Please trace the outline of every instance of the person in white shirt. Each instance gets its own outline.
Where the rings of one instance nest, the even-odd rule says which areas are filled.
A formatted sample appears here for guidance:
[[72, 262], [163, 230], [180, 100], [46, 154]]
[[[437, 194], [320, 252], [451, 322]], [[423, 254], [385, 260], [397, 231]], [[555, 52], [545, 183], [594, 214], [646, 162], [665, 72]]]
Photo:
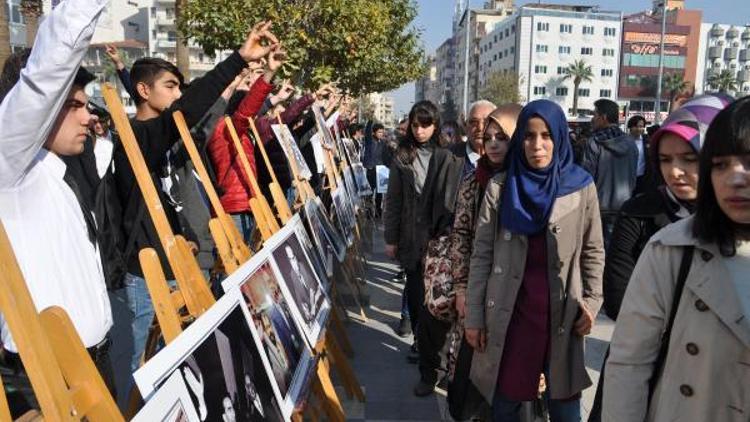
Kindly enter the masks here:
[[[66, 311], [83, 343], [90, 353], [108, 386], [112, 386], [112, 370], [108, 352], [108, 333], [112, 325], [112, 316], [95, 235], [95, 221], [78, 199], [79, 193], [70, 183], [62, 157], [80, 154], [83, 150], [91, 117], [86, 106], [88, 99], [82, 87], [90, 80], [90, 74], [79, 68], [106, 0], [64, 0], [40, 24], [34, 46], [17, 83], [10, 88], [11, 77], [2, 77], [0, 112], [0, 220], [5, 227], [16, 257], [37, 310], [58, 306]], [[0, 333], [7, 363], [22, 369], [7, 321], [0, 319]]]
[[114, 135], [110, 128], [111, 122], [111, 117], [106, 110], [98, 106], [93, 106], [91, 111], [94, 117], [91, 127], [94, 138], [94, 153], [96, 160], [96, 167], [99, 178], [103, 177], [109, 167], [112, 163], [113, 152], [115, 144], [114, 139]]
[[649, 159], [648, 140], [645, 134], [646, 122], [645, 118], [640, 115], [633, 115], [627, 122], [627, 129], [637, 148], [638, 154], [636, 187], [633, 195], [644, 192], [648, 188], [657, 186], [647, 186], [654, 183], [650, 177], [651, 173]]

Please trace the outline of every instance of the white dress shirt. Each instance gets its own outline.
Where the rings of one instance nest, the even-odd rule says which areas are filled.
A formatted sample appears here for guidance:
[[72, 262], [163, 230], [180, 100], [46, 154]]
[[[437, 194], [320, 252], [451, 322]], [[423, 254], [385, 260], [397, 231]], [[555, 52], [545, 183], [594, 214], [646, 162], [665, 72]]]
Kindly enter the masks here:
[[644, 150], [645, 146], [643, 140], [642, 136], [634, 140], [638, 151], [637, 175], [637, 177], [643, 176], [645, 174], [646, 166], [645, 152]]
[[114, 145], [111, 132], [108, 131], [106, 136], [102, 137], [97, 136], [94, 146], [94, 152], [96, 160], [97, 171], [100, 178], [102, 178], [108, 168], [112, 163], [113, 151]]
[[471, 163], [475, 169], [478, 161], [481, 157], [481, 155], [475, 152], [470, 146], [468, 142], [466, 144], [466, 149], [467, 157]]
[[[58, 156], [42, 148], [67, 96], [80, 63], [90, 42], [98, 17], [107, 0], [64, 0], [40, 25], [32, 52], [19, 80], [0, 105], [0, 219], [3, 223], [36, 308], [40, 311], [50, 306], [60, 306], [66, 311], [86, 347], [92, 347], [102, 341], [112, 325], [111, 311], [97, 246], [89, 241], [84, 217], [74, 193], [63, 179], [66, 167]], [[17, 352], [6, 321], [0, 318], [0, 335], [5, 349]]]

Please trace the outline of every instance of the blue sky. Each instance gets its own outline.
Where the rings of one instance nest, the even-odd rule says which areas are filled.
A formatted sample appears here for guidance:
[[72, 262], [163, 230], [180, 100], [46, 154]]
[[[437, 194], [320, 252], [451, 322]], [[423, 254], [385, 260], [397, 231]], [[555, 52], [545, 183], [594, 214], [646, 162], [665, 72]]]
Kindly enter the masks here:
[[[451, 25], [455, 0], [417, 0], [419, 14], [413, 24], [423, 31], [422, 36], [427, 52], [431, 53], [447, 38], [451, 35]], [[686, 8], [703, 10], [703, 22], [741, 25], [750, 24], [750, 0], [686, 0]], [[631, 13], [651, 8], [652, 0], [542, 0], [547, 3], [600, 5], [601, 9], [620, 11]], [[395, 108], [399, 117], [408, 111], [414, 101], [414, 83], [409, 83], [391, 93], [395, 100]], [[485, 0], [471, 0], [471, 7], [481, 7]], [[517, 6], [529, 3], [536, 3], [535, 1], [521, 0], [516, 0]]]

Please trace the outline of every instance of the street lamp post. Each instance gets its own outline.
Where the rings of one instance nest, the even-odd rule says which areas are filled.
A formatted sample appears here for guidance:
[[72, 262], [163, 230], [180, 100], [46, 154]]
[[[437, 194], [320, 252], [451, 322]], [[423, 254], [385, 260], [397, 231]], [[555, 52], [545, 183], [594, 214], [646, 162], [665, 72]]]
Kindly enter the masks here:
[[466, 44], [465, 49], [464, 78], [463, 97], [463, 110], [464, 118], [468, 117], [467, 116], [468, 110], [468, 89], [469, 85], [468, 81], [469, 73], [470, 36], [471, 26], [471, 18], [469, 6], [468, 1], [467, 3], [465, 14], [465, 30], [466, 34], [465, 41]]
[[662, 12], [662, 16], [661, 35], [660, 42], [658, 75], [657, 88], [657, 92], [655, 104], [655, 123], [658, 124], [661, 122], [661, 102], [662, 92], [663, 70], [663, 64], [664, 50], [666, 26], [666, 16], [667, 12], [666, 7], [666, 1], [661, 2]]

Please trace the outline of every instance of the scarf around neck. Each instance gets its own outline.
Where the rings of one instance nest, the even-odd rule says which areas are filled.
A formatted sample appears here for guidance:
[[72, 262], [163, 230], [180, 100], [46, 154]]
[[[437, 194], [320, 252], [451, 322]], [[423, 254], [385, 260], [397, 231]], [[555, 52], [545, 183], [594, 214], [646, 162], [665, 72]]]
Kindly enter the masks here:
[[475, 176], [478, 182], [482, 189], [485, 189], [490, 179], [500, 172], [502, 169], [502, 165], [496, 165], [492, 163], [486, 155], [484, 155], [479, 159], [477, 163], [477, 167], [475, 171]]

